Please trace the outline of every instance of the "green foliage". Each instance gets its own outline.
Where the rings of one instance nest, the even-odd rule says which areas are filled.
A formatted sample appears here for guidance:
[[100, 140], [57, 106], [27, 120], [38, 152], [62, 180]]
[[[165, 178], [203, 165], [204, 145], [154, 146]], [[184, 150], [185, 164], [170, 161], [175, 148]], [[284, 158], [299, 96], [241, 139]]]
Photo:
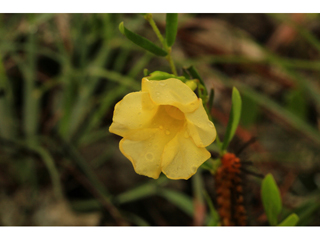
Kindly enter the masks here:
[[175, 78], [183, 81], [187, 81], [186, 80], [184, 76], [177, 76], [173, 74], [170, 74], [166, 72], [159, 71], [155, 71], [151, 73], [150, 74], [150, 75], [146, 77], [150, 80], [165, 80], [171, 78]]
[[293, 213], [290, 215], [277, 226], [296, 226], [299, 220], [299, 217], [294, 213]]
[[176, 38], [178, 27], [178, 14], [176, 13], [167, 13], [166, 16], [166, 42], [168, 47], [171, 47], [174, 43]]
[[239, 91], [234, 87], [232, 91], [232, 105], [229, 117], [228, 126], [227, 124], [226, 135], [225, 133], [222, 149], [223, 152], [225, 150], [232, 139], [238, 126], [240, 120], [241, 114], [241, 109], [242, 105], [241, 98]]
[[209, 221], [207, 225], [210, 226], [218, 226], [220, 222], [220, 218], [218, 213], [213, 204], [211, 199], [207, 193], [206, 191], [204, 195], [205, 197], [205, 199], [209, 207], [210, 212]]
[[168, 182], [167, 178], [163, 176], [160, 177], [160, 178], [156, 180], [152, 180], [140, 186], [136, 187], [121, 194], [116, 197], [116, 201], [120, 204], [122, 204], [137, 200], [139, 200], [146, 197], [157, 194], [160, 190], [160, 186], [161, 186]]
[[[197, 79], [199, 80], [200, 84], [200, 85], [205, 86], [205, 85], [203, 80], [194, 66], [191, 66], [186, 69], [192, 77], [192, 78]], [[208, 94], [207, 91], [207, 90], [204, 86], [203, 88], [203, 92], [204, 90], [203, 94], [206, 98]], [[205, 100], [204, 102], [206, 102]]]
[[287, 106], [288, 110], [294, 114], [301, 119], [304, 120], [306, 119], [307, 109], [307, 102], [306, 97], [301, 90], [297, 90], [293, 89], [286, 94], [286, 98]]
[[187, 214], [192, 217], [194, 213], [194, 208], [193, 203], [191, 198], [184, 194], [177, 191], [175, 191], [167, 189], [162, 189], [162, 190], [158, 192], [159, 196], [160, 196], [166, 199], [170, 202], [175, 205]]
[[162, 56], [163, 57], [167, 55], [168, 53], [159, 47], [149, 40], [135, 33], [134, 33], [126, 28], [125, 29], [124, 25], [122, 21], [119, 26], [119, 29], [121, 32], [123, 34], [131, 41], [142, 48], [158, 56]]
[[257, 102], [250, 98], [246, 95], [242, 95], [242, 102], [241, 121], [240, 119], [241, 125], [243, 125], [245, 127], [249, 127], [256, 123], [259, 116], [260, 112], [259, 106]]
[[268, 174], [263, 180], [262, 182], [261, 191], [261, 195], [264, 208], [269, 221], [270, 225], [276, 226], [278, 223], [278, 215], [280, 214], [282, 207], [282, 205], [280, 193], [276, 183], [272, 175]]
[[[320, 208], [319, 199], [319, 189], [316, 184], [317, 164], [320, 136], [317, 126], [317, 107], [320, 102], [318, 82], [320, 63], [317, 59], [320, 45], [316, 36], [318, 15], [311, 22], [308, 15], [299, 23], [289, 19], [289, 15], [264, 15], [264, 18], [282, 26], [287, 24], [296, 31], [293, 42], [280, 46], [281, 52], [259, 44], [254, 38], [250, 39], [262, 54], [257, 57], [236, 50], [250, 48], [249, 43], [230, 36], [235, 52], [218, 53], [217, 49], [223, 48], [225, 43], [213, 45], [210, 37], [211, 31], [197, 21], [192, 22], [195, 29], [205, 29], [193, 33], [209, 36], [208, 41], [201, 37], [201, 43], [189, 41], [182, 33], [180, 49], [189, 57], [180, 58], [183, 54], [174, 55], [174, 48], [178, 27], [178, 14], [166, 14], [165, 38], [157, 27], [156, 22], [162, 22], [165, 15], [148, 14], [136, 15], [104, 14], [13, 14], [7, 15], [1, 14], [0, 19], [0, 116], [1, 186], [4, 190], [1, 197], [7, 192], [20, 198], [21, 190], [27, 189], [28, 208], [17, 207], [22, 215], [34, 211], [31, 207], [39, 204], [33, 200], [51, 186], [55, 197], [68, 202], [77, 213], [102, 212], [111, 217], [108, 223], [118, 224], [113, 218], [118, 214], [130, 224], [142, 226], [152, 225], [136, 209], [125, 211], [132, 204], [139, 206], [149, 199], [165, 198], [165, 204], [172, 204], [187, 214], [191, 219], [194, 215], [193, 199], [184, 192], [190, 184], [186, 181], [173, 183], [169, 188], [166, 184], [172, 182], [163, 176], [156, 180], [149, 181], [141, 176], [131, 177], [126, 170], [126, 162], [121, 160], [118, 151], [118, 140], [108, 132], [114, 104], [130, 91], [139, 91], [143, 68], [149, 68], [152, 73], [145, 71], [144, 75], [158, 80], [174, 77], [184, 81], [198, 79], [198, 95], [208, 106], [206, 110], [211, 110], [214, 99], [218, 105], [224, 100], [223, 92], [235, 86], [240, 92], [233, 90], [232, 108], [222, 148], [226, 150], [233, 137], [241, 115], [241, 125], [253, 128], [252, 134], [259, 133], [259, 144], [263, 147], [268, 146], [268, 157], [273, 161], [282, 160], [272, 166], [281, 166], [279, 173], [287, 167], [283, 162], [292, 163], [290, 167], [299, 175], [287, 194], [299, 204], [295, 209], [282, 207], [279, 191], [271, 175], [264, 179], [261, 190], [262, 200], [270, 225], [277, 226], [311, 225], [319, 222], [317, 214]], [[272, 131], [267, 136], [260, 133], [269, 125], [286, 133], [298, 133], [295, 141], [289, 134], [290, 151], [271, 147], [280, 141]], [[219, 225], [219, 216], [211, 199], [204, 193], [208, 209], [207, 223], [210, 227]], [[160, 46], [135, 33], [143, 27], [146, 19], [152, 26], [143, 30], [155, 32], [160, 42]], [[221, 165], [220, 160], [209, 159], [201, 167], [214, 173]], [[216, 142], [207, 148], [211, 153], [220, 151], [222, 147], [218, 137]], [[267, 91], [264, 85], [254, 85], [261, 79], [267, 86], [271, 80], [277, 92]], [[300, 174], [307, 174], [314, 186], [310, 186], [299, 181]], [[256, 160], [270, 162], [253, 150], [248, 157]], [[196, 184], [192, 192], [198, 197], [206, 185]], [[217, 117], [213, 116], [218, 133], [224, 123]], [[204, 78], [209, 84], [218, 82], [214, 89], [206, 89]], [[238, 35], [231, 21], [227, 29]], [[163, 63], [164, 58], [168, 61], [173, 74], [167, 73], [168, 65]], [[254, 77], [254, 81], [241, 81], [243, 76]], [[186, 48], [194, 43], [199, 53]], [[44, 69], [56, 65], [57, 71], [49, 72]], [[183, 78], [178, 73], [182, 66], [192, 66], [183, 70]], [[186, 14], [187, 20], [198, 20], [195, 16]], [[217, 107], [225, 115], [224, 103]], [[217, 16], [209, 16], [208, 21], [215, 21]], [[258, 36], [254, 31], [249, 36], [261, 37], [265, 32]], [[173, 59], [178, 63], [179, 69], [175, 70]], [[126, 22], [126, 27], [117, 24], [122, 21]], [[274, 72], [279, 73], [280, 78], [274, 78]], [[12, 197], [9, 204], [16, 204]], [[164, 57], [155, 61], [155, 56]], [[196, 69], [201, 69], [202, 78]], [[5, 217], [0, 216], [1, 225]], [[229, 72], [228, 69], [242, 70]], [[181, 33], [189, 32], [181, 28]], [[262, 42], [272, 42], [270, 38]], [[114, 187], [108, 182], [116, 182]], [[118, 26], [124, 37], [119, 34]], [[28, 222], [34, 219], [28, 216]], [[262, 223], [255, 219], [253, 223]], [[135, 44], [128, 44], [128, 39]], [[296, 192], [291, 195], [291, 188]]]
[[214, 99], [214, 89], [212, 89], [210, 90], [209, 101], [208, 99], [209, 107], [208, 105], [209, 112], [212, 108]]

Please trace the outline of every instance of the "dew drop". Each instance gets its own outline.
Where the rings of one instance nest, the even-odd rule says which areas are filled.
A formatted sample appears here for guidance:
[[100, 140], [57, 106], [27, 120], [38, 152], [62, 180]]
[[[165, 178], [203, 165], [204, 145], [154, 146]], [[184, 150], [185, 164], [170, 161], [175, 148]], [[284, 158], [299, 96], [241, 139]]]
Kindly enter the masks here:
[[160, 97], [160, 92], [156, 92], [156, 96], [159, 97]]
[[141, 115], [141, 112], [138, 112], [138, 115]]
[[165, 135], [167, 135], [171, 134], [170, 133], [169, 129], [168, 131], [167, 129], [165, 133], [167, 134]]
[[193, 172], [196, 172], [197, 171], [197, 167], [195, 166], [193, 166], [192, 169]]
[[161, 86], [165, 86], [167, 84], [163, 82], [160, 82], [159, 85]]
[[162, 130], [163, 128], [162, 124], [161, 126], [160, 124], [159, 129]]
[[150, 161], [154, 159], [154, 157], [152, 153], [150, 152], [148, 152], [145, 156], [147, 160], [151, 160]]

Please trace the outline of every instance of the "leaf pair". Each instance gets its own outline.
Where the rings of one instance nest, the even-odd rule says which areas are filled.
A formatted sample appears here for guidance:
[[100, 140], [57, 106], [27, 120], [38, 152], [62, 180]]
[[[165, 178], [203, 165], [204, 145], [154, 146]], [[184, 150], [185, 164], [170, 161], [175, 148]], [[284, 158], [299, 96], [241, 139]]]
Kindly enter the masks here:
[[120, 23], [119, 28], [120, 32], [124, 35], [131, 41], [142, 48], [158, 56], [163, 57], [167, 56], [168, 54], [168, 47], [171, 47], [174, 43], [176, 38], [178, 23], [178, 14], [174, 13], [168, 13], [166, 16], [166, 41], [163, 45], [164, 50], [149, 40], [129, 30], [125, 27], [124, 26], [123, 22]]
[[268, 174], [264, 179], [262, 183], [261, 192], [263, 205], [270, 225], [275, 226], [295, 226], [299, 220], [299, 218], [294, 212], [290, 215], [284, 220], [279, 224], [278, 223], [278, 216], [280, 213], [282, 209], [282, 203], [280, 193], [276, 183], [272, 175]]

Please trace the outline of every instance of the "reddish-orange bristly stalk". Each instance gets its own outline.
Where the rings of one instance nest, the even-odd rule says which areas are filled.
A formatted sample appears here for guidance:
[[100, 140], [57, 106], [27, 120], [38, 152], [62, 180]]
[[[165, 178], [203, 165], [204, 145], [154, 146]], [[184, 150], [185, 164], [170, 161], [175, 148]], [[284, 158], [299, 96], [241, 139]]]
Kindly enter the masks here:
[[221, 220], [221, 224], [225, 226], [244, 226], [247, 224], [246, 219], [246, 212], [243, 203], [244, 201], [243, 196], [242, 181], [240, 177], [241, 170], [240, 169], [241, 166], [240, 159], [231, 153], [226, 153], [221, 159], [221, 165], [218, 169], [215, 177], [217, 196], [218, 210]]

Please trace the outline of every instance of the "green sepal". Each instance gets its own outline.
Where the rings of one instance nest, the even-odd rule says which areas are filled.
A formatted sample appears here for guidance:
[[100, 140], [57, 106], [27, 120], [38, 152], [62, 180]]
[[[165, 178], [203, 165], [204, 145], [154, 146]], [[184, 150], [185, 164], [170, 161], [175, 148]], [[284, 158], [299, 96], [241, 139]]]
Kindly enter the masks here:
[[192, 77], [192, 78], [197, 79], [200, 81], [201, 85], [203, 85], [204, 89], [204, 91], [203, 95], [206, 96], [208, 95], [207, 90], [205, 87], [205, 85], [203, 79], [202, 79], [197, 71], [194, 66], [189, 66], [191, 67], [187, 68], [188, 71]]
[[150, 74], [150, 75], [146, 77], [149, 80], [165, 80], [171, 78], [179, 79], [180, 80], [184, 82], [186, 81], [186, 78], [183, 76], [176, 76], [176, 75], [165, 72], [159, 71], [155, 71]]
[[142, 48], [158, 56], [164, 57], [167, 56], [168, 53], [153, 43], [149, 40], [137, 34], [132, 32], [126, 28], [125, 29], [124, 25], [122, 21], [119, 25], [119, 29], [122, 34], [124, 35], [131, 41]]
[[299, 220], [299, 216], [298, 218], [297, 214], [293, 213], [290, 215], [277, 226], [296, 226]]
[[215, 175], [218, 169], [221, 165], [222, 163], [221, 164], [221, 159], [213, 159], [212, 163], [211, 174], [214, 175]]
[[280, 193], [276, 183], [272, 175], [268, 174], [262, 181], [261, 194], [263, 205], [269, 222], [271, 226], [276, 226], [278, 222], [278, 215], [280, 214], [282, 207], [282, 203]]
[[193, 90], [191, 91], [195, 91], [197, 87], [197, 80], [188, 80], [184, 83], [187, 85]]
[[233, 86], [232, 97], [232, 105], [228, 123], [227, 127], [226, 132], [223, 143], [222, 150], [223, 152], [227, 148], [235, 133], [239, 123], [241, 115], [241, 111], [242, 103], [240, 94], [238, 90], [234, 87]]
[[178, 26], [178, 14], [176, 13], [167, 13], [166, 16], [166, 42], [168, 47], [171, 47], [174, 43], [176, 38]]
[[148, 77], [146, 76], [150, 75], [149, 71], [146, 67], [143, 71], [144, 77]]

